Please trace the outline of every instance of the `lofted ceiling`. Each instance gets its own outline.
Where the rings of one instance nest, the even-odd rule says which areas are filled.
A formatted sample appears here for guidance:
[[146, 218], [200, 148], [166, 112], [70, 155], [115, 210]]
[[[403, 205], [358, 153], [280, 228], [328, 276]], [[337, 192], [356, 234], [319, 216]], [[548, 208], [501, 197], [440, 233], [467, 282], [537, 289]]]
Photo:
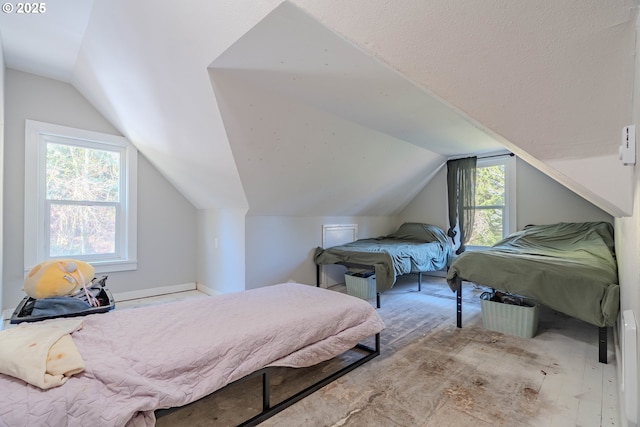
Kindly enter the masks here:
[[[47, 12], [39, 16], [0, 15], [0, 33], [7, 67], [70, 82], [198, 208], [246, 208], [255, 215], [386, 215], [399, 211], [449, 157], [508, 149], [614, 215], [630, 214], [632, 173], [615, 159], [620, 127], [631, 122], [636, 9], [633, 1], [529, 1], [491, 0], [478, 4], [461, 1], [433, 0], [424, 2], [275, 0], [259, 2], [215, 1], [172, 2], [111, 0], [47, 3]], [[584, 164], [605, 164], [609, 173], [599, 176], [582, 168]]]
[[250, 212], [255, 214], [356, 215], [388, 215], [396, 212], [411, 200], [449, 156], [492, 152], [505, 148], [493, 138], [439, 100], [289, 3], [283, 3], [213, 61], [209, 68], [212, 82], [233, 153], [250, 206]]
[[[384, 133], [392, 137], [445, 156], [487, 152], [502, 148], [495, 140], [443, 102], [383, 63], [346, 40], [291, 4], [283, 3], [213, 61], [209, 69], [221, 70], [295, 100], [300, 103], [309, 105], [364, 127]], [[215, 71], [212, 75], [215, 82]]]
[[48, 4], [44, 14], [21, 14], [14, 10], [13, 13], [3, 13], [0, 19], [0, 33], [6, 65], [11, 68], [67, 82], [71, 81], [82, 42], [92, 10], [93, 1], [72, 1], [59, 4]]

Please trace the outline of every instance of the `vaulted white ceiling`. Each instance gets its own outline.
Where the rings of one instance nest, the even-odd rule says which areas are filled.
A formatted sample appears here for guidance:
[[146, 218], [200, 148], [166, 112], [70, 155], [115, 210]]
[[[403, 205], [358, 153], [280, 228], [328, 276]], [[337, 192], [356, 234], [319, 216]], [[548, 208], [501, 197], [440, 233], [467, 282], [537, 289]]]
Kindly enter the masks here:
[[266, 214], [347, 215], [359, 214], [378, 215], [392, 214], [411, 200], [448, 156], [489, 152], [504, 149], [497, 141], [442, 102], [378, 60], [345, 40], [293, 5], [284, 2], [213, 61], [209, 68], [217, 100], [252, 213]]
[[[227, 1], [158, 2], [154, 1], [98, 0], [47, 4], [47, 12], [39, 16], [0, 15], [0, 34], [8, 67], [70, 82], [156, 165], [161, 172], [199, 208], [247, 208], [255, 214], [294, 215], [385, 215], [403, 207], [449, 156], [495, 151], [505, 147], [614, 215], [625, 215], [631, 212], [632, 168], [623, 166], [616, 157], [621, 127], [632, 122], [636, 8], [633, 0], [565, 1], [488, 0], [482, 3], [435, 0], [418, 2], [313, 0], [247, 2]], [[605, 166], [606, 174], [593, 170]]]

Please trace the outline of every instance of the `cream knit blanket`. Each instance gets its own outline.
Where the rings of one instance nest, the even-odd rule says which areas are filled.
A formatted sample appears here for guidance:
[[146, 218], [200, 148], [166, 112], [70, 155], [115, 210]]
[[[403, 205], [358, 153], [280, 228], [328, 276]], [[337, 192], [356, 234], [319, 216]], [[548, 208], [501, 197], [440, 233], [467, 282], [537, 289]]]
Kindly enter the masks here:
[[0, 373], [15, 377], [40, 388], [46, 389], [64, 384], [69, 377], [84, 370], [84, 362], [70, 334], [82, 327], [82, 319], [57, 319], [53, 320], [27, 324], [23, 323], [14, 328], [0, 331]]

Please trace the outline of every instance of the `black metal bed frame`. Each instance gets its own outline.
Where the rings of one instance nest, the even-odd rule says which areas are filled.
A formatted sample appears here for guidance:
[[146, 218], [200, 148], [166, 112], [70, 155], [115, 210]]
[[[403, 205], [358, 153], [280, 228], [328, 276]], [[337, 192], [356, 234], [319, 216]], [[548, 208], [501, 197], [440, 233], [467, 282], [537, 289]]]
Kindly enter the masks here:
[[288, 398], [272, 406], [270, 400], [270, 367], [264, 368], [249, 375], [238, 381], [257, 376], [262, 376], [262, 412], [239, 425], [239, 427], [247, 427], [254, 426], [273, 416], [325, 386], [379, 355], [380, 353], [380, 334], [375, 334], [375, 349], [362, 344], [357, 344], [355, 348], [363, 351], [367, 353], [365, 356], [353, 362], [334, 373], [318, 381]]
[[[607, 327], [598, 327], [598, 350], [599, 362], [604, 364], [608, 364], [607, 357], [607, 342], [608, 336]], [[456, 280], [456, 295], [457, 327], [462, 329], [462, 282], [463, 280], [458, 277], [454, 280]]]
[[[347, 267], [359, 268], [371, 270], [372, 268], [375, 272], [375, 266], [371, 265], [352, 263], [335, 263]], [[321, 265], [316, 263], [316, 286], [320, 288], [320, 269]], [[418, 291], [421, 292], [422, 276], [423, 272], [417, 272], [418, 276]], [[381, 307], [380, 296], [380, 292], [376, 291], [376, 307], [379, 308]]]
[[[359, 343], [350, 350], [358, 350], [365, 353], [364, 356], [352, 362], [330, 375], [317, 381], [313, 384], [300, 391], [280, 402], [274, 405], [271, 404], [271, 386], [270, 382], [272, 370], [277, 367], [269, 367], [263, 368], [235, 381], [216, 391], [213, 394], [220, 392], [236, 384], [249, 380], [258, 376], [262, 376], [262, 411], [256, 415], [238, 425], [238, 427], [250, 427], [255, 426], [260, 423], [275, 415], [332, 382], [367, 362], [380, 355], [380, 332], [375, 335], [375, 348]], [[181, 408], [157, 409], [156, 415], [171, 412]]]

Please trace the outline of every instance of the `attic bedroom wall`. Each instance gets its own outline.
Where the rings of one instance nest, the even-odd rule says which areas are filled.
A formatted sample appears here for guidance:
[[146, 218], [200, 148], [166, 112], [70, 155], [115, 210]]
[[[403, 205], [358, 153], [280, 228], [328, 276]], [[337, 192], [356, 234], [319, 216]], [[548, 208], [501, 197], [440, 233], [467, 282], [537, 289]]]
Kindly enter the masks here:
[[[615, 237], [619, 279], [621, 286], [620, 290], [621, 310], [633, 310], [636, 318], [636, 322], [640, 322], [640, 271], [639, 267], [640, 263], [640, 168], [637, 163], [633, 169], [635, 188], [633, 202], [633, 216], [615, 219]], [[635, 79], [633, 98], [633, 118], [632, 123], [640, 124], [640, 57], [637, 50], [640, 45], [640, 33], [636, 32]], [[638, 352], [636, 370], [638, 376], [636, 384], [640, 384], [640, 352]], [[636, 419], [640, 421], [640, 406], [636, 405]], [[640, 16], [636, 22], [636, 28], [640, 23]], [[640, 343], [640, 334], [636, 338]], [[625, 402], [623, 397], [620, 402]], [[623, 413], [627, 411], [623, 408]]]
[[[5, 66], [2, 42], [0, 37], [0, 242], [3, 242], [3, 214], [4, 210], [3, 205], [4, 159], [4, 140], [5, 104]], [[3, 248], [0, 244], [0, 321], [3, 320], [2, 312], [3, 302], [3, 294], [2, 290], [3, 283], [2, 279], [3, 271]]]
[[[516, 160], [516, 175], [517, 213], [516, 226], [519, 231], [527, 224], [549, 224], [559, 222], [605, 221], [613, 223], [613, 217], [520, 159]], [[446, 230], [448, 227], [446, 169], [445, 164], [437, 174], [398, 216], [399, 222], [429, 222]]]
[[[259, 74], [250, 80], [244, 71], [215, 69], [210, 71], [212, 83], [244, 189], [251, 204], [244, 222], [245, 259], [233, 264], [219, 260], [223, 242], [218, 249], [210, 248], [207, 258], [215, 264], [236, 266], [234, 277], [216, 281], [214, 274], [224, 274], [208, 264], [200, 263], [198, 279], [210, 287], [216, 282], [215, 290], [241, 280], [239, 266], [244, 265], [246, 289], [252, 289], [272, 284], [293, 281], [310, 284], [316, 284], [316, 269], [313, 260], [314, 249], [322, 244], [322, 225], [327, 224], [358, 224], [358, 236], [374, 237], [393, 231], [396, 225], [395, 213], [409, 201], [428, 180], [433, 169], [444, 160], [442, 156], [362, 125], [259, 84]], [[203, 275], [202, 268], [210, 268], [211, 275]], [[229, 241], [222, 252], [227, 252]]]
[[[82, 129], [120, 135], [116, 129], [97, 112], [71, 85], [53, 80], [9, 69], [6, 72], [6, 122], [4, 176], [4, 205], [12, 208], [3, 210], [4, 220], [3, 252], [5, 268], [3, 274], [3, 309], [14, 307], [24, 296], [22, 289], [24, 273], [23, 251], [24, 199], [24, 134], [25, 118]], [[197, 210], [139, 153], [138, 164], [138, 269], [130, 272], [108, 273], [108, 284], [111, 291], [116, 294], [174, 285], [193, 284], [196, 280], [196, 230]]]
[[[393, 231], [403, 222], [427, 222], [447, 230], [446, 164], [435, 175], [418, 194], [398, 215], [380, 216], [257, 216], [247, 215], [246, 220], [246, 288], [251, 289], [277, 283], [292, 281], [311, 284], [316, 284], [316, 269], [313, 260], [314, 249], [322, 244], [322, 224], [358, 224], [358, 238], [381, 236]], [[528, 224], [546, 224], [564, 221], [605, 221], [613, 223], [613, 217], [518, 158], [516, 165], [517, 205], [517, 230]]]
[[292, 281], [314, 285], [316, 284], [316, 269], [313, 259], [314, 249], [322, 245], [322, 226], [330, 224], [358, 224], [358, 238], [374, 237], [386, 234], [394, 230], [396, 225], [395, 216], [246, 216], [246, 289], [253, 289], [267, 285]]
[[[616, 252], [618, 264], [618, 271], [620, 286], [620, 311], [632, 309], [636, 317], [636, 322], [640, 322], [640, 271], [638, 267], [640, 262], [640, 172], [636, 166], [635, 174], [636, 182], [634, 200], [634, 216], [615, 219], [615, 238]], [[640, 352], [638, 352], [637, 368], [636, 371], [638, 374], [637, 383], [640, 384]], [[640, 420], [640, 407], [636, 407], [637, 412], [636, 419]], [[636, 111], [635, 118], [635, 123], [639, 123], [640, 116]], [[636, 340], [640, 340], [640, 335], [638, 335]], [[623, 397], [619, 400], [624, 401]]]

